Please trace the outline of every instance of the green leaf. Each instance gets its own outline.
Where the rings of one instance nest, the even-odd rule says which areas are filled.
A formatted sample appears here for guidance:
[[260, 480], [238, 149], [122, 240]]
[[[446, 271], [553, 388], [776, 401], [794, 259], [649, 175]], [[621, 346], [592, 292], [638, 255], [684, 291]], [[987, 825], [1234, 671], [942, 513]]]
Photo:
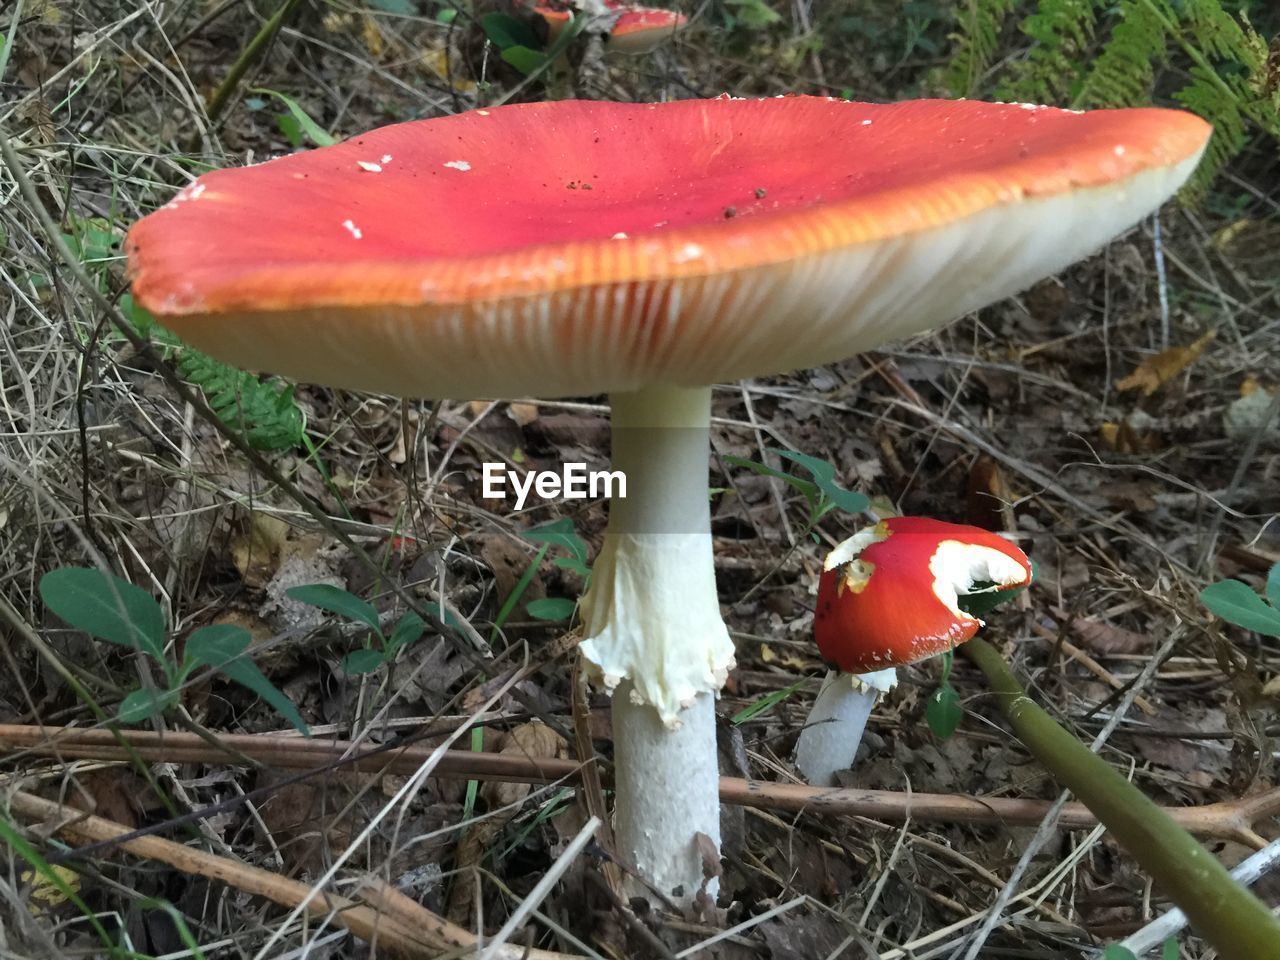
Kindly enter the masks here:
[[452, 23], [457, 19], [458, 12], [458, 8], [446, 8], [439, 11], [435, 18], [439, 23], [446, 24]]
[[589, 577], [591, 572], [591, 567], [581, 560], [576, 557], [557, 557], [552, 560], [552, 564], [557, 567], [571, 571], [585, 579]]
[[531, 562], [526, 568], [508, 596], [504, 600], [495, 618], [491, 634], [491, 639], [496, 639], [498, 633], [503, 627], [536, 574], [549, 548], [549, 544], [544, 543], [539, 549]]
[[397, 622], [393, 628], [387, 641], [387, 658], [390, 659], [402, 647], [416, 642], [423, 634], [425, 630], [425, 622], [415, 613], [409, 610]]
[[372, 649], [360, 649], [349, 653], [342, 659], [342, 668], [347, 675], [354, 676], [365, 675], [373, 672], [385, 662], [384, 656], [380, 651]]
[[524, 47], [532, 51], [541, 46], [539, 40], [530, 22], [502, 13], [489, 13], [480, 18], [480, 23], [485, 36], [502, 51], [515, 47]]
[[245, 655], [223, 664], [218, 668], [223, 674], [256, 694], [273, 708], [293, 726], [305, 736], [309, 736], [309, 730], [293, 702], [272, 684], [253, 661]]
[[937, 688], [926, 705], [926, 717], [928, 725], [933, 734], [940, 739], [947, 739], [953, 735], [959, 724], [963, 714], [958, 695], [954, 688], [947, 682]]
[[316, 146], [329, 146], [335, 144], [339, 141], [315, 122], [295, 100], [280, 92], [266, 88], [253, 88], [252, 92], [271, 96], [277, 99], [282, 103], [297, 122], [300, 128]]
[[139, 334], [143, 336], [148, 336], [156, 325], [155, 317], [144, 308], [138, 305], [130, 293], [126, 293], [119, 298], [118, 305], [120, 311]]
[[1104, 949], [1102, 955], [1102, 960], [1139, 960], [1131, 951], [1119, 944], [1108, 944]]
[[150, 594], [121, 578], [94, 569], [67, 567], [51, 571], [40, 578], [39, 591], [46, 606], [68, 624], [108, 642], [144, 652], [162, 664], [165, 629], [162, 608]]
[[538, 51], [522, 45], [517, 45], [501, 49], [500, 58], [526, 76], [532, 74], [543, 67], [547, 60], [546, 55]]
[[277, 127], [290, 145], [295, 148], [301, 147], [305, 140], [305, 135], [300, 122], [290, 113], [276, 114], [274, 119]]
[[781, 21], [782, 17], [762, 0], [726, 0], [727, 6], [731, 7], [737, 19], [747, 26], [758, 29], [772, 24]]
[[1280, 562], [1271, 567], [1266, 582], [1266, 593], [1267, 599], [1273, 608], [1280, 610]]
[[[1270, 606], [1256, 593], [1245, 584], [1237, 580], [1228, 580], [1212, 584], [1200, 592], [1201, 602], [1216, 615], [1238, 626], [1269, 636], [1280, 637], [1280, 612]], [[1270, 577], [1267, 585], [1270, 591]]]
[[365, 624], [380, 635], [379, 617], [373, 606], [342, 588], [329, 584], [320, 583], [296, 586], [288, 589], [285, 594], [292, 599], [344, 617], [349, 620]]
[[526, 609], [529, 615], [535, 619], [551, 621], [558, 621], [567, 619], [572, 615], [576, 607], [576, 602], [566, 598], [540, 598], [527, 604]]
[[117, 711], [117, 717], [122, 723], [131, 724], [143, 722], [151, 717], [162, 713], [176, 704], [178, 698], [174, 692], [165, 690], [139, 689], [131, 692], [122, 700]]
[[523, 531], [520, 535], [525, 539], [535, 543], [545, 543], [566, 549], [573, 558], [585, 565], [588, 559], [588, 549], [586, 544], [576, 532], [572, 520], [566, 517], [549, 523]]
[[774, 477], [785, 482], [803, 496], [808, 503], [811, 509], [817, 504], [820, 491], [816, 484], [780, 470], [775, 469], [764, 464], [749, 459], [726, 455], [721, 458], [726, 464], [749, 470], [760, 475]]
[[844, 489], [834, 482], [835, 470], [832, 464], [818, 458], [788, 450], [775, 450], [776, 455], [796, 463], [811, 473], [817, 486], [836, 507], [850, 513], [858, 513], [867, 509], [870, 504], [869, 498], [860, 493]]
[[416, 4], [411, 0], [366, 0], [371, 8], [390, 13], [406, 16], [415, 16], [419, 13]]
[[944, 651], [940, 656], [941, 674], [939, 682], [943, 686], [948, 685], [954, 664], [954, 649]]
[[216, 668], [242, 654], [251, 644], [252, 638], [247, 629], [230, 624], [215, 624], [199, 628], [191, 633], [186, 642], [185, 651], [187, 658], [197, 664]]
[[769, 711], [788, 697], [806, 682], [803, 678], [788, 686], [774, 691], [749, 704], [730, 718], [730, 724], [739, 725]]

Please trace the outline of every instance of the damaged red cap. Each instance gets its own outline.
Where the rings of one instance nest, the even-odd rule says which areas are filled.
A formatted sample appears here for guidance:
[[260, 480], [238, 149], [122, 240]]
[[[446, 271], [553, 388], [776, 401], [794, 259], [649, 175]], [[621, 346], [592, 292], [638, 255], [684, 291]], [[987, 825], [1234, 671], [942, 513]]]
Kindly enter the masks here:
[[820, 583], [814, 625], [816, 641], [824, 658], [846, 673], [863, 674], [905, 664], [937, 655], [973, 637], [983, 622], [958, 608], [958, 595], [973, 592], [975, 584], [988, 583], [1000, 591], [1027, 585], [1033, 575], [1026, 554], [1003, 537], [982, 528], [917, 517], [894, 517], [857, 533], [830, 551]]

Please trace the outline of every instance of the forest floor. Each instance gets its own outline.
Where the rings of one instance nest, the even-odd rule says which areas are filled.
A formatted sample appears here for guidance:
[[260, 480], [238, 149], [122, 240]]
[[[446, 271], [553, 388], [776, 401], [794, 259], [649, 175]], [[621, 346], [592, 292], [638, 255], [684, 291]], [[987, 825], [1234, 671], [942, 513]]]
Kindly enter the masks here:
[[[418, 402], [299, 385], [310, 446], [263, 456], [332, 519], [328, 529], [182, 401], [149, 358], [115, 330], [82, 281], [113, 301], [125, 293], [123, 232], [201, 170], [284, 154], [304, 131], [274, 89], [334, 136], [544, 93], [487, 53], [467, 15], [440, 19], [430, 2], [302, 3], [213, 123], [204, 105], [274, 6], [250, 1], [120, 4], [25, 0], [0, 65], [0, 130], [82, 267], [69, 272], [9, 167], [0, 171], [0, 399], [0, 724], [94, 728], [140, 680], [138, 659], [67, 629], [43, 606], [37, 584], [50, 569], [101, 562], [161, 599], [178, 638], [206, 623], [240, 624], [253, 633], [263, 671], [297, 706], [315, 738], [436, 745], [471, 721], [456, 748], [506, 753], [520, 771], [576, 751], [534, 715], [573, 731], [574, 653], [567, 625], [530, 616], [530, 602], [579, 596], [582, 579], [547, 559], [521, 582], [538, 549], [521, 531], [565, 517], [594, 556], [607, 515], [602, 503], [541, 503], [522, 512], [480, 495], [479, 464], [496, 458], [532, 470], [608, 463], [606, 399]], [[1038, 583], [986, 631], [1037, 700], [1087, 743], [1116, 717], [1101, 754], [1163, 806], [1226, 804], [1276, 791], [1280, 646], [1211, 618], [1197, 597], [1206, 582], [1236, 576], [1257, 587], [1280, 554], [1280, 430], [1253, 428], [1280, 383], [1280, 184], [1273, 143], [1240, 155], [1197, 206], [1169, 205], [1089, 260], [948, 328], [824, 368], [718, 387], [714, 394], [713, 520], [720, 594], [738, 661], [719, 702], [725, 775], [799, 784], [790, 754], [823, 669], [812, 641], [812, 606], [823, 553], [867, 520], [835, 511], [807, 538], [805, 505], [787, 485], [724, 464], [728, 455], [782, 464], [769, 450], [795, 450], [834, 464], [838, 482], [868, 494], [881, 512], [922, 514], [1010, 531], [1038, 564]], [[8, 748], [0, 756], [0, 793], [59, 799], [134, 829], [165, 824], [175, 813], [220, 805], [193, 829], [210, 854], [352, 897], [359, 878], [381, 878], [463, 930], [498, 931], [549, 869], [566, 871], [514, 940], [578, 956], [873, 957], [961, 957], [1013, 875], [1021, 872], [981, 957], [1069, 957], [1124, 937], [1170, 906], [1103, 831], [1041, 823], [1059, 789], [1007, 731], [972, 664], [958, 657], [952, 679], [966, 712], [954, 736], [940, 741], [924, 722], [937, 664], [913, 667], [876, 711], [849, 785], [887, 791], [1030, 800], [1020, 816], [996, 825], [726, 806], [721, 911], [703, 918], [635, 917], [610, 900], [597, 848], [560, 861], [587, 819], [586, 789], [467, 779], [465, 766], [406, 791], [406, 769], [331, 768], [294, 780], [297, 764], [156, 752], [131, 765], [104, 754]], [[85, 911], [146, 956], [366, 956], [371, 948], [335, 923], [314, 923], [186, 865], [101, 850], [64, 875], [83, 905], [30, 872], [18, 836], [53, 856], [52, 823], [29, 810], [0, 821], [0, 952], [15, 957], [92, 954], [99, 939]], [[612, 100], [818, 92], [875, 100], [936, 94], [929, 73], [945, 57], [946, 22], [899, 20], [886, 2], [844, 28], [835, 2], [817, 25], [798, 1], [771, 28], [727, 28], [706, 4], [673, 42], [643, 58], [609, 58], [580, 72], [578, 95]], [[438, 604], [496, 654], [483, 672], [455, 635], [429, 634], [403, 651], [392, 673], [348, 674], [342, 659], [365, 638], [285, 596], [290, 586], [330, 582], [396, 615], [395, 586]], [[157, 730], [291, 735], [289, 723], [242, 687], [202, 675]], [[1251, 830], [1205, 840], [1228, 866], [1280, 833], [1280, 811], [1266, 807]], [[608, 759], [608, 700], [596, 693], [575, 719]], [[481, 716], [474, 716], [526, 655], [534, 665]], [[190, 846], [191, 824], [159, 831]], [[1263, 880], [1257, 891], [1275, 904], [1280, 882]], [[1188, 936], [1182, 957], [1211, 955]]]

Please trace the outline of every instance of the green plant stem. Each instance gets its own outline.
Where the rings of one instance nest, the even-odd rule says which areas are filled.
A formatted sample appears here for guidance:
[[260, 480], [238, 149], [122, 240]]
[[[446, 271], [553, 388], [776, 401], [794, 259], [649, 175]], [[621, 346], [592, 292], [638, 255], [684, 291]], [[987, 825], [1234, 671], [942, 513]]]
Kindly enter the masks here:
[[1164, 892], [1187, 915], [1194, 929], [1223, 956], [1235, 960], [1280, 960], [1280, 923], [1260, 900], [1233, 879], [1219, 861], [1130, 782], [1091, 751], [1030, 700], [1000, 655], [985, 641], [977, 637], [959, 648], [979, 666], [997, 697], [1001, 709], [1020, 740], [1060, 783], [1072, 791], [1097, 817]]
[[284, 22], [298, 5], [299, 0], [285, 0], [274, 15], [267, 20], [241, 52], [218, 87], [209, 98], [206, 109], [207, 116], [211, 127], [215, 125], [219, 117], [251, 66], [261, 56]]

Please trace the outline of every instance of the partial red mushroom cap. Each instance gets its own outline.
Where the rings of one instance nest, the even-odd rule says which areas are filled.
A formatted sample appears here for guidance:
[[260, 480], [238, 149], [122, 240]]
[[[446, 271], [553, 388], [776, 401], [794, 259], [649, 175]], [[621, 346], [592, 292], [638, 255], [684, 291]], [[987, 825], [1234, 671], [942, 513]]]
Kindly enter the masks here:
[[1027, 585], [1033, 576], [1027, 555], [1003, 537], [981, 528], [916, 517], [895, 517], [860, 532], [837, 546], [827, 557], [819, 587], [814, 627], [816, 640], [823, 657], [844, 672], [860, 675], [932, 657], [972, 638], [983, 623], [957, 607], [957, 596], [971, 591], [976, 583], [992, 583], [1000, 591]]
[[670, 10], [637, 6], [605, 0], [605, 7], [612, 11], [622, 10], [608, 36], [608, 46], [611, 51], [633, 54], [643, 54], [651, 51], [661, 43], [669, 38], [689, 21], [684, 14]]

